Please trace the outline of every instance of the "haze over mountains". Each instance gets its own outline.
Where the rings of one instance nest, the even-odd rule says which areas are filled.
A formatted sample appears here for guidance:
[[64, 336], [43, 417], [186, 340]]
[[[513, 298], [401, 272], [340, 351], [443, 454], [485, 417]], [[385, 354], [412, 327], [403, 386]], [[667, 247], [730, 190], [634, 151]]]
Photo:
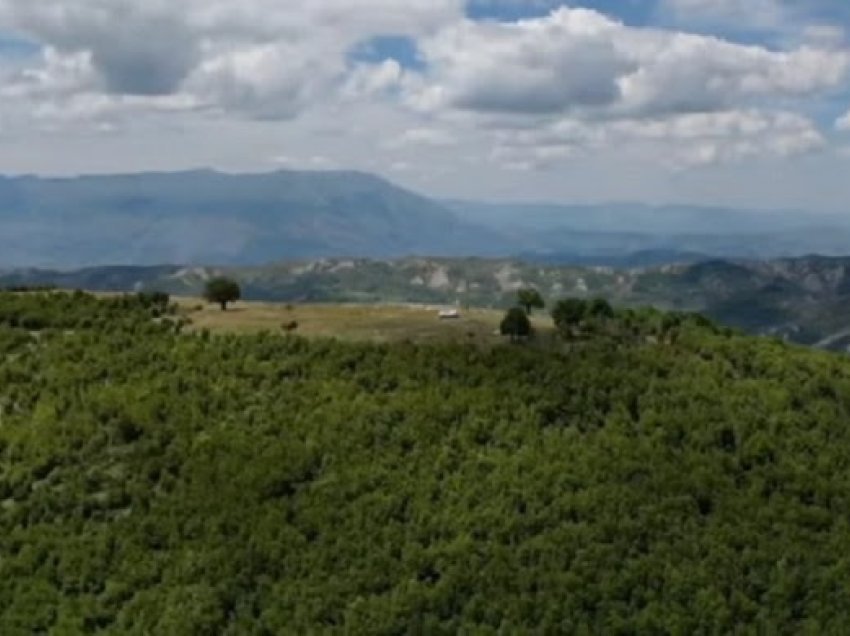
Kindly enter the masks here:
[[209, 276], [221, 271], [238, 279], [248, 299], [286, 301], [333, 301], [459, 303], [488, 306], [509, 306], [518, 287], [536, 286], [550, 298], [600, 295], [618, 303], [700, 311], [727, 324], [758, 333], [782, 336], [801, 343], [844, 349], [850, 336], [850, 261], [831, 257], [850, 254], [850, 220], [790, 211], [753, 211], [693, 206], [509, 204], [436, 200], [408, 191], [374, 175], [354, 172], [281, 172], [238, 175], [204, 171], [55, 179], [25, 177], [0, 179], [0, 285], [57, 285], [61, 287], [120, 291], [159, 289], [179, 294], [199, 294]]
[[254, 264], [276, 260], [355, 255], [385, 257], [416, 253], [459, 254], [470, 250], [477, 254], [491, 254], [506, 249], [496, 234], [464, 223], [436, 202], [397, 187], [374, 176], [351, 172], [281, 172], [262, 174], [231, 175], [208, 171], [84, 177], [73, 179], [44, 179], [29, 177], [0, 180], [0, 231], [5, 238], [1, 265], [69, 267], [83, 265], [177, 263]]
[[34, 177], [0, 178], [0, 268], [35, 267], [67, 268], [103, 265], [203, 264], [222, 265], [257, 265], [276, 261], [338, 257], [393, 258], [415, 255], [438, 256], [521, 256], [526, 260], [579, 264], [632, 266], [698, 261], [716, 257], [757, 259], [798, 256], [810, 253], [841, 255], [850, 248], [850, 220], [795, 212], [761, 212], [692, 206], [504, 204], [436, 200], [408, 191], [374, 175], [352, 172], [280, 172], [236, 175], [203, 170], [199, 171], [51, 179]]

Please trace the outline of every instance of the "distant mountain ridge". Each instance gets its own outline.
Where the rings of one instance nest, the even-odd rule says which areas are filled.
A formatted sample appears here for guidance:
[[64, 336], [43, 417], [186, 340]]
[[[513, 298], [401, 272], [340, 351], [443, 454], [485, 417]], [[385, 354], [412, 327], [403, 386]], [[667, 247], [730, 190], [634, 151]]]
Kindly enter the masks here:
[[0, 286], [53, 284], [66, 288], [118, 291], [159, 290], [182, 295], [198, 295], [209, 278], [221, 274], [239, 279], [246, 299], [291, 302], [404, 302], [499, 307], [512, 305], [517, 289], [534, 285], [550, 300], [566, 297], [604, 297], [622, 306], [654, 305], [660, 308], [701, 312], [725, 324], [757, 334], [771, 335], [804, 344], [845, 351], [850, 343], [850, 258], [811, 257], [770, 261], [711, 261], [633, 269], [547, 265], [507, 259], [408, 258], [399, 260], [327, 259], [282, 263], [258, 267], [104, 267], [62, 272], [32, 269], [0, 271]]
[[438, 201], [399, 187], [380, 177], [358, 172], [315, 172], [281, 171], [257, 174], [228, 174], [205, 170], [172, 173], [150, 173], [69, 178], [0, 177], [0, 267], [71, 268], [112, 264], [149, 265], [169, 262], [242, 266], [285, 260], [352, 257], [386, 259], [421, 255], [438, 256], [518, 257], [540, 263], [632, 267], [713, 259], [761, 259], [798, 256], [809, 253], [840, 255], [850, 253], [850, 220], [791, 212], [759, 212], [695, 206], [508, 204]]
[[638, 203], [586, 204], [492, 203], [447, 200], [446, 205], [462, 219], [470, 223], [485, 224], [493, 230], [520, 237], [530, 248], [522, 254], [523, 258], [551, 263], [635, 266], [680, 262], [684, 263], [715, 258], [757, 260], [798, 257], [808, 254], [839, 256], [850, 254], [850, 218], [838, 215], [816, 214], [793, 210], [752, 210], [693, 205], [650, 205]]
[[543, 231], [568, 228], [578, 232], [651, 234], [667, 236], [686, 235], [702, 235], [757, 234], [795, 230], [803, 228], [850, 227], [850, 220], [837, 215], [814, 214], [801, 210], [755, 210], [726, 208], [718, 206], [671, 204], [652, 205], [638, 202], [617, 202], [596, 204], [518, 203], [498, 203], [474, 201], [448, 200], [443, 203], [465, 220], [501, 228], [525, 228]]
[[0, 265], [62, 267], [115, 263], [139, 265], [167, 262], [208, 262], [245, 265], [275, 260], [356, 255], [378, 257], [401, 256], [416, 253], [459, 255], [470, 249], [479, 254], [499, 254], [508, 248], [499, 235], [461, 221], [438, 203], [369, 174], [353, 172], [280, 172], [236, 175], [202, 171], [48, 179], [32, 177], [0, 178], [0, 233], [3, 237]]

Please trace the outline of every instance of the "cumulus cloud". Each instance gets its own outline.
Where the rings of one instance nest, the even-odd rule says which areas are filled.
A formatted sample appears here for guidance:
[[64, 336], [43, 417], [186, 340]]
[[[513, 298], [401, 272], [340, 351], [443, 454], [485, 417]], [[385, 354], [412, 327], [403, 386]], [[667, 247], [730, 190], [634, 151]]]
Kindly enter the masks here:
[[357, 98], [377, 95], [400, 88], [405, 73], [399, 62], [393, 59], [388, 59], [378, 63], [368, 64], [357, 64], [350, 71], [342, 91], [345, 96]]
[[131, 3], [120, 0], [112, 2], [94, 0], [71, 3], [48, 0], [37, 2], [22, 2], [18, 0], [4, 0], [0, 5], [0, 20], [58, 51], [74, 55], [87, 55], [108, 91], [118, 93], [156, 95], [174, 92], [199, 59], [199, 42], [182, 15], [157, 2]]
[[[591, 10], [562, 8], [543, 17], [508, 23], [465, 21], [445, 28], [419, 43], [427, 68], [416, 78], [407, 78], [408, 102], [414, 109], [442, 117], [451, 112], [465, 114], [479, 129], [490, 130], [494, 144], [490, 159], [503, 166], [524, 169], [549, 166], [600, 148], [654, 145], [655, 155], [678, 167], [704, 165], [758, 156], [788, 157], [816, 150], [827, 143], [813, 121], [788, 109], [791, 105], [844, 88], [850, 71], [850, 54], [841, 48], [804, 45], [787, 50], [739, 44], [714, 37], [654, 28], [635, 28]], [[785, 110], [770, 111], [766, 103], [782, 104]]]
[[589, 122], [567, 117], [545, 126], [526, 129], [504, 130], [497, 134], [495, 150], [490, 159], [507, 166], [544, 167], [562, 160], [606, 148], [623, 148], [638, 147], [670, 166], [677, 168], [701, 166], [759, 156], [784, 158], [817, 150], [827, 143], [812, 121], [795, 113], [752, 110], [733, 110], [724, 112], [682, 114], [649, 118], [634, 118]]
[[448, 106], [471, 110], [531, 113], [550, 113], [583, 106], [603, 106], [615, 102], [620, 96], [619, 77], [635, 70], [635, 64], [616, 50], [613, 37], [618, 25], [595, 11], [562, 9], [543, 19], [504, 24], [467, 21], [441, 31], [420, 46], [431, 69], [430, 82], [415, 99], [416, 103], [427, 106]]
[[845, 80], [850, 64], [848, 52], [803, 47], [789, 52], [776, 52], [760, 46], [745, 46], [710, 37], [659, 30], [629, 27], [592, 10], [562, 8], [545, 17], [508, 24], [466, 22], [446, 29], [425, 41], [421, 48], [430, 68], [425, 82], [411, 95], [411, 103], [425, 109], [451, 108], [512, 113], [553, 114], [575, 111], [597, 111], [594, 116], [715, 111], [726, 109], [745, 100], [766, 97], [800, 97], [839, 86]]
[[707, 37], [683, 34], [633, 33], [631, 42], [625, 44], [642, 60], [637, 73], [621, 78], [623, 93], [623, 107], [630, 110], [684, 112], [700, 112], [724, 109], [751, 99], [763, 97], [783, 98], [808, 96], [812, 93], [837, 88], [842, 84], [850, 67], [850, 56], [845, 52], [826, 51], [805, 47], [789, 52], [776, 52], [755, 46], [743, 46]]
[[[471, 143], [465, 150], [503, 166], [524, 169], [555, 165], [586, 153], [613, 147], [652, 147], [654, 155], [677, 165], [701, 165], [756, 156], [786, 157], [816, 149], [826, 142], [814, 122], [793, 112], [797, 105], [846, 87], [850, 64], [842, 30], [801, 26], [799, 43], [781, 48], [740, 44], [717, 37], [659, 28], [634, 27], [591, 9], [560, 7], [543, 16], [511, 22], [471, 19], [465, 15], [466, 0], [305, 0], [297, 3], [267, 0], [0, 0], [0, 28], [40, 44], [41, 54], [5, 67], [0, 59], [0, 113], [6, 122], [32, 119], [39, 126], [129, 126], [146, 115], [167, 118], [178, 114], [262, 122], [308, 116], [322, 110], [355, 113], [357, 105], [378, 106], [394, 118], [391, 129], [383, 117], [351, 126], [364, 128], [391, 157], [404, 148], [438, 148]], [[743, 20], [758, 2], [771, 21], [786, 20], [785, 5], [774, 0], [662, 0], [669, 13], [690, 20]], [[403, 59], [365, 59], [351, 53], [382, 36], [408, 38], [416, 45], [417, 64], [406, 67]], [[528, 6], [523, 0], [475, 0], [475, 5]], [[836, 125], [850, 129], [850, 113]], [[560, 3], [538, 0], [537, 10]]]
[[31, 38], [60, 55], [86, 60], [103, 93], [118, 95], [161, 96], [191, 91], [214, 106], [264, 117], [290, 117], [345, 72], [347, 50], [364, 39], [385, 33], [415, 36], [430, 32], [462, 15], [462, 0], [413, 0], [403, 3], [392, 0], [306, 0], [297, 6], [275, 0], [182, 0], [176, 3], [165, 0], [38, 0], [0, 0], [0, 25]]
[[841, 131], [850, 131], [850, 110], [847, 113], [836, 121], [836, 128]]
[[387, 148], [394, 149], [414, 146], [448, 147], [456, 145], [458, 141], [456, 137], [445, 130], [427, 127], [418, 127], [406, 130], [401, 135], [388, 141], [385, 145]]
[[826, 145], [825, 139], [810, 120], [797, 114], [784, 112], [762, 112], [753, 110], [701, 114], [683, 115], [661, 122], [620, 123], [619, 132], [641, 139], [673, 141], [670, 147], [672, 161], [687, 165], [703, 165], [762, 156], [785, 158], [813, 151]]

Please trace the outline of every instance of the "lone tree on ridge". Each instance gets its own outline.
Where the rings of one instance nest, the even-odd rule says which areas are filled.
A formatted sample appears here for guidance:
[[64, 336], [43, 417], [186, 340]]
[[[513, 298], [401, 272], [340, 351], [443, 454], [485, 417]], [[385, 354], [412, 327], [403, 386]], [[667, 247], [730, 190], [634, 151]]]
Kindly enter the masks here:
[[545, 309], [545, 302], [542, 296], [538, 290], [533, 288], [520, 289], [517, 294], [517, 300], [519, 305], [525, 309], [526, 313], [530, 316], [532, 313], [533, 309]]
[[531, 335], [532, 331], [531, 323], [527, 314], [522, 307], [515, 307], [508, 310], [500, 326], [501, 335], [510, 336], [511, 342], [516, 342]]
[[211, 303], [218, 303], [223, 311], [227, 311], [227, 304], [237, 301], [241, 298], [241, 289], [238, 283], [230, 278], [222, 277], [218, 277], [207, 282], [204, 293], [204, 298]]

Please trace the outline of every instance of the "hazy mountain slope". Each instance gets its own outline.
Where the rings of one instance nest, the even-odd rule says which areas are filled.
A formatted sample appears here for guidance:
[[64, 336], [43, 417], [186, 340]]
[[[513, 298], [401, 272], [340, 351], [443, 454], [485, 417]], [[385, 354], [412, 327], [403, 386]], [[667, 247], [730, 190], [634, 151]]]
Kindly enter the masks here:
[[717, 208], [623, 204], [611, 206], [497, 205], [474, 203], [442, 203], [414, 193], [372, 175], [350, 172], [281, 172], [231, 175], [208, 171], [58, 178], [0, 178], [0, 267], [83, 267], [101, 265], [153, 265], [163, 263], [247, 265], [278, 261], [323, 258], [395, 258], [407, 256], [519, 256], [530, 261], [568, 264], [630, 266], [693, 262], [712, 258], [753, 259], [799, 256], [809, 253], [840, 255], [850, 251], [850, 224], [838, 219], [787, 212], [751, 212]]
[[537, 286], [547, 298], [602, 296], [624, 305], [646, 305], [702, 312], [722, 323], [756, 333], [777, 335], [801, 343], [843, 348], [850, 342], [850, 334], [840, 335], [850, 327], [850, 258], [808, 258], [762, 262], [711, 261], [694, 264], [635, 269], [550, 266], [510, 260], [409, 258], [396, 261], [338, 259], [285, 263], [261, 267], [211, 268], [204, 267], [92, 268], [75, 272], [24, 270], [0, 272], [0, 285], [55, 284], [63, 287], [102, 290], [160, 289], [177, 294], [199, 294], [207, 278], [222, 272], [241, 281], [246, 298], [257, 300], [300, 301], [411, 302], [503, 307], [512, 304], [517, 288]]
[[0, 265], [60, 267], [107, 264], [153, 264], [165, 262], [210, 262], [230, 264], [258, 263], [289, 258], [348, 256], [392, 257], [419, 253], [448, 255], [469, 253], [484, 254], [507, 253], [511, 247], [496, 234], [457, 220], [454, 215], [440, 204], [367, 174], [343, 172], [278, 172], [266, 174], [230, 175], [209, 171], [52, 179], [28, 177], [0, 179], [0, 234], [3, 238]]
[[496, 227], [522, 227], [540, 230], [548, 230], [570, 228], [577, 231], [606, 233], [615, 232], [646, 234], [677, 235], [696, 235], [753, 234], [788, 231], [803, 228], [840, 226], [850, 229], [850, 220], [837, 216], [810, 214], [804, 211], [784, 210], [752, 210], [692, 205], [649, 205], [635, 202], [603, 204], [490, 203], [470, 201], [447, 201], [445, 205], [466, 220]]
[[[808, 254], [843, 255], [850, 253], [850, 219], [838, 216], [812, 214], [801, 211], [760, 211], [684, 205], [651, 206], [638, 203], [605, 204], [601, 205], [501, 204], [450, 201], [445, 204], [464, 220], [521, 237], [524, 245], [532, 246], [524, 257], [553, 263], [623, 265], [649, 265], [657, 263], [690, 262], [706, 258], [759, 259], [797, 257]], [[642, 260], [639, 254], [655, 254], [654, 259]]]

